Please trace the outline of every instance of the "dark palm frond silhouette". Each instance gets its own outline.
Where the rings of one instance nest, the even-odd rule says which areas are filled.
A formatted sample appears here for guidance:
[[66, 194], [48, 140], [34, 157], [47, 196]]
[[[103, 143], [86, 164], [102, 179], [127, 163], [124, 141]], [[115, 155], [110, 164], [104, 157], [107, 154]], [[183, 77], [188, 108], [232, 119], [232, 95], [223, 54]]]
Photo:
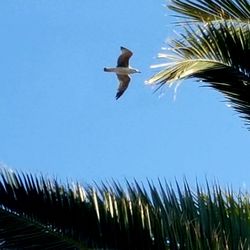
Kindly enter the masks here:
[[204, 192], [198, 184], [193, 192], [186, 181], [182, 189], [177, 182], [175, 188], [168, 184], [159, 182], [158, 188], [150, 182], [147, 189], [137, 183], [127, 183], [127, 188], [122, 188], [117, 182], [111, 185], [93, 186], [84, 187], [79, 184], [73, 185], [62, 185], [55, 180], [51, 180], [26, 174], [19, 174], [6, 169], [1, 169], [0, 192], [0, 243], [1, 249], [193, 249], [246, 249], [250, 244], [250, 207], [248, 195], [240, 193], [236, 196], [230, 190], [222, 191], [217, 184], [211, 187], [207, 186]]

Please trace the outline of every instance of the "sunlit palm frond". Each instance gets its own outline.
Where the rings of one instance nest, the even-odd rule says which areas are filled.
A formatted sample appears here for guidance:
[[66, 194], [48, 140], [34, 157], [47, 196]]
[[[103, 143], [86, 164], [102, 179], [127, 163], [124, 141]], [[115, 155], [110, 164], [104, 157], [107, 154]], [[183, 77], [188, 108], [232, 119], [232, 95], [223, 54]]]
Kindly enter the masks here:
[[127, 184], [127, 189], [122, 187], [117, 183], [106, 185], [85, 188], [79, 185], [62, 185], [57, 182], [24, 174], [20, 175], [6, 169], [2, 169], [0, 183], [0, 249], [150, 249], [154, 250], [163, 249], [234, 249], [245, 250], [250, 244], [250, 210], [249, 195], [241, 193], [237, 196], [230, 191], [222, 191], [218, 185], [208, 187], [205, 191], [198, 186], [192, 190], [185, 181], [182, 189], [177, 182], [175, 187], [159, 182], [158, 189], [152, 182], [145, 188], [136, 182]]
[[195, 21], [202, 22], [208, 22], [217, 21], [221, 19], [226, 20], [238, 20], [248, 23], [250, 16], [250, 4], [248, 0], [199, 0], [201, 1], [193, 0], [188, 1], [184, 0], [172, 0], [168, 7], [173, 10], [180, 14], [180, 17], [184, 17], [186, 22], [191, 22]]
[[[166, 60], [165, 68], [148, 80], [147, 84], [167, 84], [182, 79], [194, 77], [206, 83], [220, 91], [231, 101], [232, 105], [249, 123], [250, 119], [250, 57], [250, 24], [230, 23], [226, 22], [218, 25], [212, 24], [202, 25], [198, 25], [196, 32], [190, 28], [186, 29], [186, 33], [179, 40], [175, 40], [170, 44], [172, 53], [159, 55]], [[164, 64], [159, 65], [164, 67]]]

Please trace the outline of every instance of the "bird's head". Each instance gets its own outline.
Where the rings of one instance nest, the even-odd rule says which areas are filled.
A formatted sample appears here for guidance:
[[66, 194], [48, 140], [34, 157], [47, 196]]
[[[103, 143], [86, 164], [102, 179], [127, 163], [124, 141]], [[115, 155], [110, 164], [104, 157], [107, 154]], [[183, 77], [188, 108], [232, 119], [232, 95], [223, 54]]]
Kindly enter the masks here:
[[140, 73], [142, 72], [137, 69], [133, 69], [133, 73]]

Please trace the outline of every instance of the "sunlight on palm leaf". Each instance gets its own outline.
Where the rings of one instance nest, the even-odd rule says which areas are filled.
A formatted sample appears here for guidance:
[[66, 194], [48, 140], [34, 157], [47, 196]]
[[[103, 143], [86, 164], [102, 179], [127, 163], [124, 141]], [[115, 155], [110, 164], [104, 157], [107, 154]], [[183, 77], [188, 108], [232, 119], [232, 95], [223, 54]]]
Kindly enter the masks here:
[[[205, 26], [198, 26], [199, 33], [186, 29], [186, 35], [184, 35], [182, 40], [173, 40], [170, 49], [175, 56], [171, 54], [160, 54], [159, 58], [168, 59], [172, 61], [165, 64], [155, 65], [153, 67], [158, 67], [166, 66], [166, 68], [151, 78], [147, 82], [148, 84], [165, 83], [188, 77], [196, 77], [198, 73], [199, 76], [203, 73], [206, 80], [206, 70], [215, 70], [222, 71], [225, 69], [232, 69], [233, 74], [237, 73], [239, 80], [245, 83], [250, 83], [250, 79], [249, 74], [250, 64], [248, 59], [250, 55], [250, 25], [239, 26], [236, 28], [231, 24], [220, 24], [219, 29], [212, 24]], [[214, 81], [216, 82], [217, 75], [214, 75]]]
[[[201, 23], [194, 25], [189, 25], [184, 28], [184, 32], [181, 34], [181, 38], [173, 40], [169, 45], [169, 53], [161, 53], [158, 57], [167, 61], [151, 67], [155, 68], [162, 67], [164, 68], [145, 82], [148, 84], [158, 84], [161, 88], [165, 83], [170, 85], [179, 80], [189, 78], [196, 78], [223, 93], [235, 109], [239, 112], [241, 117], [245, 119], [248, 126], [250, 122], [250, 64], [249, 60], [250, 56], [250, 6], [245, 0], [237, 1], [212, 1], [208, 0], [200, 1], [186, 1], [172, 0], [170, 6], [170, 8], [187, 17], [187, 22], [192, 21], [200, 21]], [[212, 18], [217, 12], [219, 13], [216, 17]], [[202, 11], [206, 12], [206, 15], [201, 13]]]

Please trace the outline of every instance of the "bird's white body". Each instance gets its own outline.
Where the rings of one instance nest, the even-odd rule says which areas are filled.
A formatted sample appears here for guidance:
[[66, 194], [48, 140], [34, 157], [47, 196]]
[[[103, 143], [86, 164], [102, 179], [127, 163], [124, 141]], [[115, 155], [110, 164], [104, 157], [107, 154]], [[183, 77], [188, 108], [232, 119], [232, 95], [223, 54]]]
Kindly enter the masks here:
[[133, 68], [127, 67], [112, 67], [108, 68], [105, 68], [105, 71], [108, 72], [113, 72], [120, 75], [127, 75], [135, 73], [140, 73], [139, 70]]

